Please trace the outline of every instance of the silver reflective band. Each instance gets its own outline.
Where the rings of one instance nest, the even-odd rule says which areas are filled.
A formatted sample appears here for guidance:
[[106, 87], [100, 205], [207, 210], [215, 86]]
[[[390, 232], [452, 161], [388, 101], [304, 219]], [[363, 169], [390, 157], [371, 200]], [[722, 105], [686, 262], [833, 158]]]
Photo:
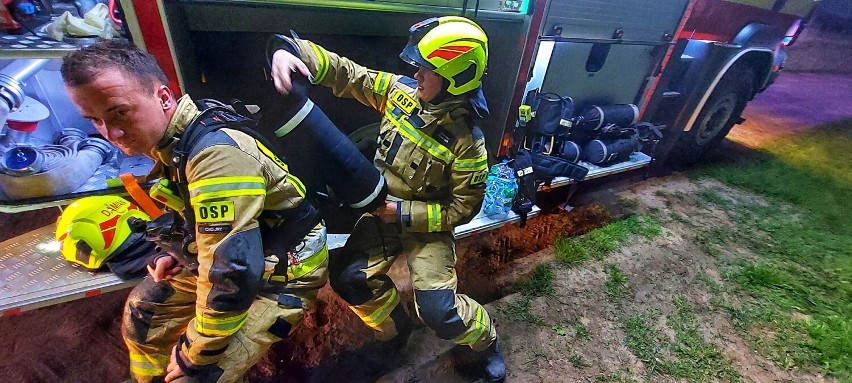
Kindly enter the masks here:
[[291, 131], [303, 121], [314, 107], [314, 104], [309, 98], [299, 111], [286, 123], [274, 132], [275, 136], [279, 138], [283, 137]]
[[376, 184], [376, 188], [371, 194], [361, 201], [354, 204], [350, 204], [351, 207], [356, 209], [361, 208], [366, 206], [370, 203], [378, 196], [382, 189], [385, 183], [384, 177], [380, 177], [380, 182]]

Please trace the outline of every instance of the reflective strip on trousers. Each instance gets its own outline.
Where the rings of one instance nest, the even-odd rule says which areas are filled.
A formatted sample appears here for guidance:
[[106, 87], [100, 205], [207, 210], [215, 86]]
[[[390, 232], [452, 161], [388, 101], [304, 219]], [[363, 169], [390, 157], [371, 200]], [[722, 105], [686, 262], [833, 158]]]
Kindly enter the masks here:
[[302, 261], [297, 265], [290, 265], [288, 268], [287, 277], [274, 275], [269, 278], [272, 281], [285, 283], [289, 280], [297, 279], [315, 270], [323, 264], [328, 258], [328, 248], [324, 246], [320, 251]]
[[485, 333], [489, 324], [490, 323], [486, 323], [485, 312], [481, 306], [477, 308], [476, 318], [469, 329], [467, 333], [458, 343], [464, 345], [471, 345], [477, 342]]
[[246, 320], [248, 315], [247, 311], [235, 316], [219, 318], [209, 317], [205, 316], [200, 313], [196, 313], [195, 328], [200, 334], [208, 336], [229, 336], [237, 332], [242, 327]]
[[133, 352], [130, 352], [130, 369], [132, 374], [143, 376], [159, 376], [164, 374], [169, 361], [170, 355], [161, 355], [157, 356], [141, 354]]
[[218, 177], [200, 180], [189, 184], [190, 200], [191, 203], [198, 203], [210, 200], [241, 196], [256, 195], [266, 195], [266, 189], [264, 177], [246, 176], [239, 177]]
[[389, 316], [394, 307], [399, 303], [400, 299], [398, 291], [395, 288], [390, 290], [391, 294], [387, 302], [370, 313], [353, 306], [349, 307], [361, 318], [364, 323], [370, 327], [381, 331], [381, 325]]
[[442, 212], [440, 203], [436, 203], [429, 202], [427, 205], [428, 232], [438, 232], [442, 231]]

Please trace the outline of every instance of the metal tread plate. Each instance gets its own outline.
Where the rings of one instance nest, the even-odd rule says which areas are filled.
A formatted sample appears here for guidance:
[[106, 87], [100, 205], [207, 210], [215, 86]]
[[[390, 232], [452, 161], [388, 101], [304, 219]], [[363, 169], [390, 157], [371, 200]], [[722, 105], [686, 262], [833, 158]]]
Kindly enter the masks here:
[[54, 238], [55, 225], [49, 225], [0, 243], [0, 309], [0, 316], [6, 316], [29, 310], [121, 289], [137, 284], [139, 280], [125, 281], [109, 272], [93, 272], [65, 261]]
[[37, 32], [36, 35], [30, 33], [19, 35], [4, 35], [0, 36], [0, 59], [39, 58], [61, 58], [78, 48], [76, 45], [64, 42], [60, 42], [52, 39], [42, 32]]
[[[611, 165], [606, 167], [602, 167], [582, 161], [578, 164], [588, 167], [589, 171], [587, 175], [583, 180], [584, 181], [633, 170], [639, 169], [647, 166], [652, 162], [652, 158], [646, 154], [641, 152], [634, 152], [627, 161]], [[550, 187], [557, 187], [569, 185], [577, 182], [576, 180], [565, 177], [556, 177], [551, 182]]]

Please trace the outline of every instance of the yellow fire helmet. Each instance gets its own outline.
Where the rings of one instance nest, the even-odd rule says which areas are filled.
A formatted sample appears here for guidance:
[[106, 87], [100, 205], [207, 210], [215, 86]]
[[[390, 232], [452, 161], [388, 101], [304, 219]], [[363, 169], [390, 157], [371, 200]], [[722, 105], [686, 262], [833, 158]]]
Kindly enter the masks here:
[[131, 216], [150, 222], [149, 216], [143, 212], [135, 205], [123, 198], [115, 196], [94, 196], [78, 199], [67, 207], [60, 217], [57, 223], [56, 240], [61, 242], [61, 251], [67, 261], [79, 264], [90, 269], [99, 269], [125, 241], [132, 233], [128, 220]]
[[400, 58], [412, 65], [426, 67], [449, 81], [448, 92], [453, 95], [459, 95], [478, 88], [486, 69], [488, 53], [488, 47], [487, 36], [480, 26], [467, 18], [455, 16], [444, 17], [427, 19], [411, 26], [409, 30], [409, 40], [406, 46], [400, 54]]

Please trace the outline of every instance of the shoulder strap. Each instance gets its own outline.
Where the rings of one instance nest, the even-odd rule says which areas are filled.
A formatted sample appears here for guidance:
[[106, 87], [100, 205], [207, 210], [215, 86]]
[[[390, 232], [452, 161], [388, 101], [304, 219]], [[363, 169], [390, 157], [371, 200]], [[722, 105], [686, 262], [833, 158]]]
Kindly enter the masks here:
[[[239, 114], [220, 103], [204, 110], [187, 125], [173, 151], [174, 155], [172, 160], [177, 169], [176, 182], [178, 191], [186, 206], [191, 206], [186, 173], [186, 167], [192, 148], [207, 134], [223, 128], [228, 128], [241, 131], [260, 141], [265, 145], [267, 140], [258, 133], [245, 126], [255, 124], [254, 120]], [[184, 213], [187, 224], [190, 228], [195, 226], [194, 210], [188, 208]]]

